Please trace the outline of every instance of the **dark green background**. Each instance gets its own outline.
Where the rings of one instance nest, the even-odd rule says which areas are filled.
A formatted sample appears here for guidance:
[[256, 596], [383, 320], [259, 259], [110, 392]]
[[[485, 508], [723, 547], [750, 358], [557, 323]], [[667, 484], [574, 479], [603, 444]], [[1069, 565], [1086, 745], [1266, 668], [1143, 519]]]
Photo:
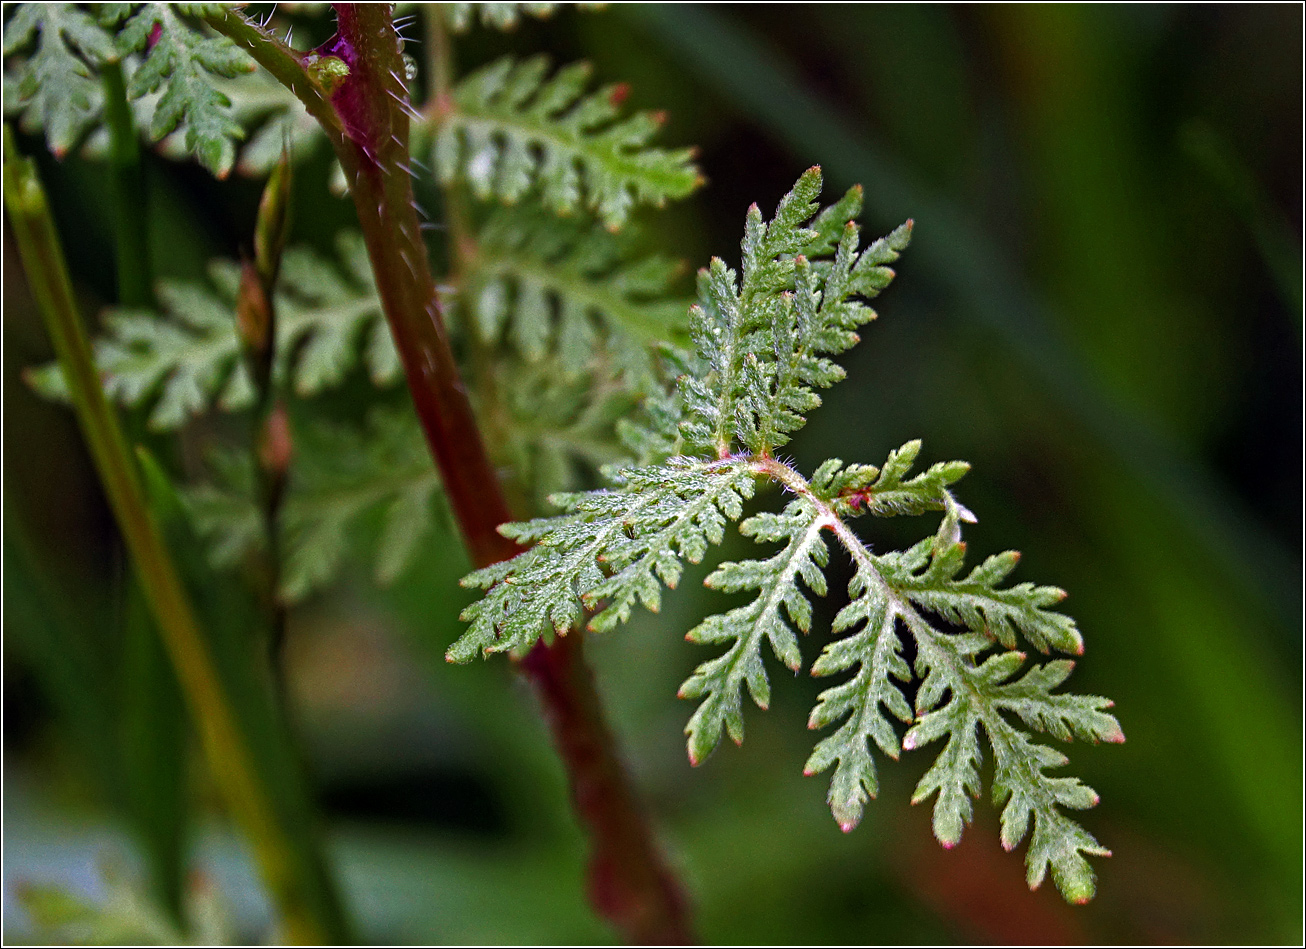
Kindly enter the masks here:
[[[773, 709], [748, 711], [748, 741], [690, 770], [680, 732], [691, 709], [674, 691], [706, 651], [682, 642], [683, 632], [720, 601], [688, 580], [657, 616], [643, 616], [590, 648], [632, 769], [690, 886], [703, 939], [718, 942], [1297, 942], [1301, 939], [1302, 10], [1295, 5], [1123, 7], [615, 6], [600, 14], [565, 13], [502, 36], [478, 29], [458, 46], [464, 67], [509, 50], [591, 59], [601, 80], [630, 82], [632, 106], [669, 110], [665, 143], [697, 143], [708, 186], [681, 206], [647, 221], [659, 245], [699, 267], [714, 253], [736, 263], [744, 212], [754, 200], [767, 212], [806, 166], [822, 164], [830, 197], [855, 181], [866, 185], [868, 230], [880, 233], [912, 216], [916, 235], [863, 343], [844, 360], [849, 373], [790, 449], [807, 471], [829, 455], [872, 463], [909, 438], [923, 437], [925, 462], [961, 457], [975, 465], [958, 493], [980, 519], [967, 536], [977, 557], [1015, 546], [1025, 554], [1016, 578], [1064, 586], [1088, 647], [1069, 686], [1114, 698], [1127, 744], [1068, 748], [1073, 770], [1103, 796], [1084, 823], [1116, 856], [1099, 862], [1099, 896], [1088, 908], [1067, 908], [1050, 886], [1027, 893], [1021, 856], [1003, 854], [987, 801], [961, 847], [947, 854], [930, 837], [928, 809], [906, 804], [931, 750], [882, 766], [883, 790], [854, 834], [842, 835], [826, 811], [823, 781], [800, 776], [814, 739], [803, 725], [819, 685], [773, 666]], [[460, 555], [443, 539], [389, 592], [372, 589], [365, 566], [292, 617], [291, 670], [343, 877], [368, 940], [530, 942], [605, 940], [580, 891], [581, 841], [566, 807], [564, 784], [528, 695], [500, 662], [448, 668], [439, 657], [458, 632]], [[111, 663], [122, 612], [122, 554], [67, 412], [35, 401], [17, 371], [49, 355], [5, 234], [5, 527], [29, 536], [47, 599], [36, 601], [30, 575], [5, 568], [6, 925], [16, 880], [88, 874], [109, 822], [32, 648], [51, 616], [30, 603], [60, 601]], [[213, 254], [233, 255], [251, 229], [258, 186], [150, 159], [157, 271], [190, 276]], [[113, 297], [111, 234], [102, 167], [73, 159], [42, 164], [88, 314]], [[315, 241], [351, 218], [350, 206], [324, 193], [325, 167], [309, 166], [297, 181], [297, 239]], [[239, 858], [218, 828], [201, 833], [203, 862], [228, 890], [246, 927], [262, 912]], [[925, 535], [932, 523], [863, 525], [880, 549]], [[804, 654], [816, 656], [843, 587], [836, 581]], [[197, 812], [213, 808], [201, 768], [195, 767]]]

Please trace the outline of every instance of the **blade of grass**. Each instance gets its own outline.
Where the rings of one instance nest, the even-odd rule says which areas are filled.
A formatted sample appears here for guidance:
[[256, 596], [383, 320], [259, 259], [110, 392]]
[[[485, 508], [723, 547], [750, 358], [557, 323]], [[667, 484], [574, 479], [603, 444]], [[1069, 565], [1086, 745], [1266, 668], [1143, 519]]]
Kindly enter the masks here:
[[5, 126], [3, 181], [4, 199], [28, 279], [68, 381], [78, 419], [117, 522], [183, 688], [213, 773], [237, 818], [249, 836], [264, 877], [282, 913], [286, 936], [292, 941], [310, 943], [333, 941], [344, 931], [341, 922], [324, 911], [319, 894], [298, 874], [299, 862], [263, 779], [255, 769], [253, 757], [214, 663], [214, 659], [144, 495], [142, 484], [118, 419], [106, 400], [72, 293], [63, 252], [33, 162], [18, 156], [10, 129]]
[[1286, 220], [1276, 212], [1270, 199], [1234, 148], [1206, 122], [1195, 119], [1181, 130], [1181, 145], [1188, 156], [1203, 170], [1244, 224], [1253, 238], [1283, 300], [1294, 313], [1299, 339], [1303, 330], [1302, 247], [1294, 237]]
[[111, 684], [103, 658], [90, 639], [87, 622], [79, 608], [86, 605], [56, 593], [55, 584], [37, 554], [22, 513], [6, 492], [4, 502], [4, 632], [34, 673], [61, 725], [111, 803], [119, 806], [125, 799], [125, 787], [116, 741]]
[[[126, 590], [122, 630], [124, 645], [120, 674], [121, 737], [128, 817], [145, 851], [155, 893], [181, 932], [186, 930], [183, 906], [186, 825], [187, 821], [185, 704], [162, 640], [138, 580], [131, 573], [123, 580]], [[121, 62], [111, 61], [102, 66], [101, 77], [105, 98], [104, 121], [110, 137], [108, 171], [114, 226], [118, 305], [130, 308], [154, 309], [152, 269], [149, 254], [148, 202], [139, 136], [128, 99]], [[144, 436], [138, 420], [127, 420], [133, 442]]]

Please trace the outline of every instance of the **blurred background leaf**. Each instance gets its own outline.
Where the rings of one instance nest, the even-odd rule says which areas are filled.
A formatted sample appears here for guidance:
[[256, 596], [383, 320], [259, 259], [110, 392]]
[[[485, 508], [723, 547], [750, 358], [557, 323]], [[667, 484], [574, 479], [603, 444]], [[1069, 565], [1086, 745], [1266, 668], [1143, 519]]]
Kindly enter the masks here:
[[[980, 519], [967, 535], [978, 556], [1017, 546], [1026, 566], [1015, 577], [1062, 585], [1088, 644], [1073, 684], [1115, 698], [1127, 745], [1074, 748], [1075, 768], [1104, 798], [1086, 824], [1116, 855], [1101, 863], [1098, 899], [1082, 910], [1024, 888], [1020, 855], [1002, 853], [988, 804], [958, 850], [945, 854], [930, 837], [928, 812], [905, 803], [924, 762], [891, 764], [860, 828], [845, 837], [828, 817], [822, 783], [800, 776], [812, 740], [801, 726], [820, 685], [776, 674], [772, 711], [749, 715], [749, 741], [689, 770], [680, 733], [690, 710], [673, 692], [703, 655], [681, 639], [715, 597], [693, 572], [663, 607], [590, 649], [631, 767], [693, 892], [703, 939], [722, 942], [1297, 942], [1301, 940], [1301, 324], [1302, 10], [1298, 7], [615, 6], [600, 14], [564, 11], [506, 34], [475, 28], [459, 40], [460, 69], [543, 49], [558, 63], [589, 58], [600, 81], [629, 81], [631, 109], [668, 109], [667, 146], [697, 144], [708, 185], [694, 198], [643, 222], [651, 241], [698, 267], [714, 253], [736, 262], [739, 219], [753, 200], [769, 211], [800, 170], [820, 162], [833, 190], [861, 180], [873, 233], [912, 216], [917, 229], [892, 294], [845, 363], [849, 375], [790, 448], [805, 466], [830, 455], [871, 462], [910, 437], [924, 438], [923, 462], [959, 457], [974, 463], [959, 496]], [[376, 589], [366, 560], [348, 561], [338, 584], [293, 611], [287, 647], [290, 692], [351, 906], [368, 941], [548, 942], [605, 940], [581, 893], [582, 842], [533, 702], [501, 662], [449, 668], [441, 655], [458, 634], [465, 558], [443, 532], [387, 590]], [[123, 656], [121, 554], [69, 415], [29, 394], [17, 372], [50, 356], [16, 267], [5, 272], [5, 932], [32, 932], [16, 886], [59, 882], [104, 897], [94, 857], [106, 848], [132, 852], [100, 787], [127, 779], [106, 756], [114, 685], [104, 657]], [[257, 181], [213, 182], [201, 169], [146, 156], [154, 273], [194, 280], [211, 256], [236, 256], [255, 216]], [[115, 299], [105, 168], [71, 157], [42, 164], [87, 314]], [[228, 894], [238, 933], [257, 935], [268, 914], [241, 849], [211, 823], [215, 793], [201, 784], [189, 793], [202, 824], [188, 858]], [[297, 174], [294, 239], [327, 254], [352, 211], [326, 190], [333, 169], [320, 153]], [[371, 383], [357, 370], [314, 411], [355, 422]], [[171, 464], [192, 474], [230, 420], [193, 427]], [[840, 600], [823, 599], [804, 656], [815, 657]], [[871, 539], [884, 545], [910, 539], [887, 521]], [[318, 43], [330, 27], [306, 20], [295, 31]], [[435, 189], [418, 190], [438, 220]]]

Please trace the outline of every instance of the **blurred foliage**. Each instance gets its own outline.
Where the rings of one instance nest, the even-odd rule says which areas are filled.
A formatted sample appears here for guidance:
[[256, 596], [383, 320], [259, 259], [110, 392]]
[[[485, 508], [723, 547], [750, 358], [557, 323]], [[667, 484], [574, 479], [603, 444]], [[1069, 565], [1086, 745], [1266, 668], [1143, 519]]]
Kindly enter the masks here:
[[[1077, 688], [1113, 696], [1128, 744], [1076, 750], [1076, 770], [1103, 795], [1087, 824], [1115, 856], [1100, 863], [1098, 898], [1082, 909], [1024, 889], [1020, 855], [1001, 853], [993, 807], [981, 801], [975, 831], [951, 853], [931, 840], [928, 811], [906, 803], [925, 761], [883, 769], [881, 792], [854, 835], [837, 832], [816, 781], [800, 776], [812, 739], [797, 725], [822, 686], [777, 675], [771, 713], [753, 715], [746, 746], [722, 749], [697, 771], [685, 763], [675, 689], [699, 659], [682, 634], [721, 602], [692, 569], [664, 607], [590, 649], [631, 767], [693, 892], [702, 938], [730, 942], [1297, 942], [1301, 941], [1301, 9], [1297, 7], [941, 7], [855, 6], [702, 8], [664, 5], [526, 19], [506, 35], [474, 27], [459, 42], [460, 70], [545, 49], [556, 63], [590, 59], [597, 77], [630, 82], [629, 109], [667, 108], [661, 143], [698, 145], [707, 187], [645, 223], [655, 244], [698, 266], [715, 253], [732, 259], [744, 208], [777, 200], [801, 169], [820, 162], [832, 189], [863, 181], [871, 232], [914, 217], [917, 231], [893, 298], [844, 363], [849, 375], [788, 449], [808, 469], [830, 454], [870, 459], [922, 432], [933, 456], [971, 460], [963, 500], [979, 517], [968, 538], [979, 556], [1018, 546], [1033, 576], [1056, 578], [1090, 647], [1076, 670]], [[374, 586], [366, 560], [349, 560], [337, 586], [293, 611], [287, 647], [292, 700], [332, 825], [332, 850], [368, 941], [603, 941], [580, 890], [582, 847], [561, 776], [529, 698], [499, 663], [449, 668], [441, 656], [461, 631], [463, 554], [444, 532], [385, 591]], [[70, 415], [26, 390], [18, 373], [51, 355], [19, 270], [5, 271], [5, 923], [7, 934], [32, 933], [15, 887], [64, 881], [105, 896], [94, 863], [108, 806], [128, 791], [108, 749], [123, 726], [109, 712], [128, 662], [129, 593], [111, 524]], [[253, 223], [259, 185], [148, 156], [153, 272], [175, 280], [201, 280], [209, 258], [238, 255]], [[23, 150], [40, 158], [86, 314], [116, 300], [105, 167], [71, 156], [57, 163], [30, 137]], [[320, 149], [297, 175], [294, 240], [328, 256], [353, 210], [328, 194], [332, 165]], [[238, 849], [210, 832], [193, 851], [196, 864], [218, 877], [244, 933], [267, 917]], [[194, 427], [164, 462], [193, 473], [230, 419]], [[318, 403], [351, 422], [371, 384], [357, 368]], [[815, 656], [843, 602], [837, 593], [816, 601], [812, 633], [801, 646]], [[912, 540], [885, 521], [871, 538], [883, 546]], [[296, 46], [322, 41], [323, 24], [303, 21]], [[852, 565], [834, 559], [830, 589], [845, 589]], [[214, 809], [212, 788], [190, 788], [197, 812]], [[419, 197], [439, 220], [437, 191], [419, 185]], [[750, 544], [735, 537], [725, 555], [746, 556]]]

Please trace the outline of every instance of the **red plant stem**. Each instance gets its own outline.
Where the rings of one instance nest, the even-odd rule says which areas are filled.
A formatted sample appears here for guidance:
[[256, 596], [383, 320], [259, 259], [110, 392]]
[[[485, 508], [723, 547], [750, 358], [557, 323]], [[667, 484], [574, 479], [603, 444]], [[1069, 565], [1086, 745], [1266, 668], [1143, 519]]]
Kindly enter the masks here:
[[540, 696], [557, 748], [567, 771], [574, 810], [591, 837], [593, 847], [588, 868], [588, 893], [592, 906], [632, 943], [685, 945], [694, 942], [683, 890], [665, 864], [651, 834], [604, 719], [593, 676], [583, 657], [583, 633], [579, 632], [557, 638], [550, 647], [538, 641], [520, 665]]
[[[330, 96], [345, 133], [337, 149], [350, 183], [383, 306], [405, 368], [409, 386], [453, 511], [474, 563], [480, 567], [515, 556], [522, 548], [495, 530], [512, 519], [455, 363], [419, 229], [408, 168], [409, 110], [401, 52], [389, 4], [337, 3], [338, 34], [316, 52], [339, 57], [349, 66], [349, 74]], [[574, 807], [592, 842], [588, 888], [594, 908], [632, 942], [683, 943], [691, 941], [683, 894], [662, 859], [607, 728], [591, 672], [583, 660], [582, 631], [548, 645], [538, 642], [519, 666], [536, 687], [568, 775]]]

